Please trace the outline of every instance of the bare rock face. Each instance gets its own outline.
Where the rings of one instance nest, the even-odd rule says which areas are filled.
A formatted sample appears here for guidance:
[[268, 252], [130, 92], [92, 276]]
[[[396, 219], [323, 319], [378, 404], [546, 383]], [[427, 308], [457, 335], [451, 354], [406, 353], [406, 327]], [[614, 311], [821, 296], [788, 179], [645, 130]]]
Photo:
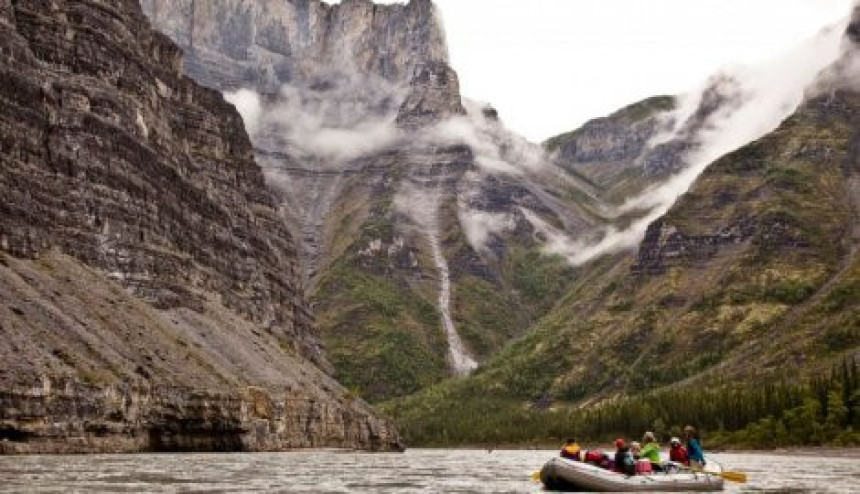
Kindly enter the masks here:
[[[312, 325], [297, 266], [295, 246], [264, 180], [238, 113], [214, 90], [203, 88], [181, 74], [181, 51], [165, 36], [151, 30], [136, 1], [81, 0], [73, 1], [1, 0], [0, 5], [0, 160], [0, 246], [5, 254], [0, 269], [0, 354], [3, 358], [0, 436], [12, 441], [2, 447], [4, 452], [93, 451], [160, 449], [159, 430], [168, 430], [181, 443], [184, 424], [196, 424], [188, 437], [219, 436], [224, 427], [235, 432], [237, 442], [227, 449], [269, 450], [320, 444], [365, 448], [386, 448], [396, 441], [396, 433], [361, 403], [348, 400], [342, 388], [312, 364], [328, 368]], [[266, 417], [247, 413], [247, 390], [258, 386], [274, 406]], [[44, 384], [39, 392], [28, 391], [34, 382], [57, 382], [69, 383], [60, 387]], [[304, 418], [286, 397], [305, 399]], [[225, 449], [205, 441], [182, 449]], [[198, 393], [212, 393], [200, 407]], [[115, 414], [108, 402], [126, 407]], [[302, 428], [305, 423], [321, 423], [317, 428]]]
[[176, 41], [188, 54], [188, 70], [200, 83], [224, 90], [252, 87], [262, 92], [275, 93], [283, 83], [295, 84], [334, 73], [371, 75], [390, 81], [409, 81], [420, 65], [431, 63], [448, 63], [448, 54], [438, 15], [431, 0], [412, 0], [407, 4], [377, 5], [368, 0], [347, 0], [335, 5], [316, 0], [215, 0], [211, 1], [173, 0], [142, 0], [142, 7], [156, 27]]
[[199, 304], [194, 288], [218, 294], [226, 305], [297, 345], [311, 358], [320, 359], [296, 271], [294, 246], [266, 188], [238, 115], [217, 92], [202, 88], [180, 75], [181, 53], [160, 33], [133, 31], [147, 27], [144, 16], [126, 6], [106, 7], [101, 3], [62, 2], [47, 16], [38, 2], [18, 2], [4, 22], [4, 46], [15, 47], [3, 70], [3, 99], [8, 105], [2, 116], [4, 193], [1, 243], [6, 251], [31, 258], [55, 245], [92, 266], [97, 266], [159, 308], [193, 307]]
[[432, 124], [452, 115], [464, 115], [466, 111], [460, 101], [459, 83], [457, 75], [446, 63], [434, 63], [418, 67], [411, 81], [411, 87], [407, 97], [402, 104], [396, 119], [398, 126], [409, 129], [417, 129]]
[[[325, 227], [335, 199], [343, 193], [346, 162], [386, 147], [382, 143], [396, 139], [398, 129], [415, 130], [454, 115], [464, 115], [456, 73], [448, 66], [448, 54], [439, 13], [431, 0], [412, 0], [405, 4], [378, 5], [368, 0], [349, 0], [333, 5], [317, 0], [224, 0], [204, 1], [142, 0], [141, 5], [155, 27], [172, 38], [186, 53], [185, 71], [199, 83], [222, 91], [251, 90], [263, 95], [260, 111], [268, 116], [251, 134], [259, 160], [284, 209], [288, 212], [299, 246], [306, 282], [312, 287], [325, 261]], [[338, 145], [342, 141], [356, 144]]]

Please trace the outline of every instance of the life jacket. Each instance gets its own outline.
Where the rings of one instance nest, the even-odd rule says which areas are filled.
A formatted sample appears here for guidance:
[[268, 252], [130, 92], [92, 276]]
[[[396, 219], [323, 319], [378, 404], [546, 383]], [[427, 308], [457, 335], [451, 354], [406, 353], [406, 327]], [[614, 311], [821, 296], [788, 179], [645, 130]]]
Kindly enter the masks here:
[[564, 458], [573, 460], [580, 461], [580, 456], [581, 452], [580, 448], [578, 444], [575, 443], [564, 446], [561, 451], [560, 456]]
[[704, 465], [705, 461], [702, 448], [700, 442], [694, 438], [690, 438], [687, 442], [687, 448], [686, 448], [688, 459], [699, 463]]
[[649, 474], [653, 473], [653, 469], [651, 461], [647, 459], [643, 459], [641, 460], [637, 460], [635, 464], [635, 470], [637, 474]]
[[584, 461], [591, 463], [595, 463], [597, 464], [601, 463], [604, 459], [604, 454], [600, 452], [596, 451], [586, 451], [584, 457]]
[[670, 448], [670, 461], [681, 463], [689, 467], [689, 460], [687, 451], [684, 446], [678, 445], [680, 446]]
[[629, 475], [635, 475], [636, 471], [636, 462], [628, 447], [617, 450], [615, 457], [615, 467], [616, 471]]

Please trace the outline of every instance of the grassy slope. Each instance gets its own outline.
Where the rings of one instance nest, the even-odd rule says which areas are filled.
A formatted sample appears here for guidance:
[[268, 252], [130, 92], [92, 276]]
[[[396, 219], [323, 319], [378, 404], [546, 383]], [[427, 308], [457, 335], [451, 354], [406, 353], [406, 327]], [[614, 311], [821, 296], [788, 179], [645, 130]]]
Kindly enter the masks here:
[[[662, 260], [661, 268], [650, 274], [637, 274], [630, 269], [637, 259], [605, 260], [584, 269], [566, 297], [524, 337], [503, 350], [472, 378], [444, 383], [420, 394], [385, 406], [413, 442], [466, 442], [501, 436], [517, 442], [536, 439], [527, 424], [538, 423], [546, 434], [565, 429], [565, 404], [579, 405], [676, 385], [696, 387], [717, 377], [728, 382], [762, 382], [776, 375], [816, 372], [860, 347], [860, 267], [856, 258], [858, 211], [851, 206], [849, 190], [857, 200], [858, 152], [857, 122], [853, 116], [860, 107], [860, 96], [840, 93], [836, 97], [811, 101], [773, 133], [715, 162], [661, 221], [665, 232], [673, 228], [687, 236], [687, 248], [699, 241], [720, 244], [708, 255], [688, 248]], [[750, 230], [735, 242], [719, 243], [720, 233]], [[545, 413], [528, 404], [543, 401], [561, 406]], [[654, 249], [664, 248], [657, 239]]]
[[[385, 170], [381, 177], [352, 180], [346, 186], [329, 223], [329, 243], [315, 294], [317, 320], [329, 358], [336, 370], [336, 378], [355, 393], [372, 402], [409, 395], [450, 377], [446, 358], [448, 349], [440, 318], [438, 303], [439, 275], [423, 232], [408, 228], [393, 206], [396, 186], [410, 166], [410, 156], [391, 155], [379, 158], [377, 166]], [[540, 256], [539, 245], [532, 239], [510, 235], [498, 256], [481, 255], [471, 248], [458, 220], [455, 190], [447, 190], [440, 217], [443, 250], [450, 270], [452, 317], [459, 333], [470, 352], [480, 361], [486, 360], [546, 313], [564, 291], [571, 270], [562, 259]]]

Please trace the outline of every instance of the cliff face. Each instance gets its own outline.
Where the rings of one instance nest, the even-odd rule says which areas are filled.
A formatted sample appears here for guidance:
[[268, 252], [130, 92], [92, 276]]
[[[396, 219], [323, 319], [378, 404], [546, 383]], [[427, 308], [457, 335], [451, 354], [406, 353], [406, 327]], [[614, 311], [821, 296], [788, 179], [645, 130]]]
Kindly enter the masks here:
[[54, 246], [110, 273], [112, 277], [161, 309], [199, 305], [195, 288], [219, 295], [225, 305], [298, 345], [310, 358], [320, 359], [296, 267], [295, 249], [251, 152], [240, 118], [218, 93], [201, 87], [181, 76], [181, 54], [162, 34], [132, 32], [132, 28], [145, 27], [145, 19], [125, 6], [110, 9], [97, 2], [87, 5], [62, 4], [47, 17], [38, 3], [18, 2], [4, 20], [4, 45], [13, 49], [4, 69], [3, 99], [9, 104], [3, 118], [5, 195], [1, 243], [11, 254], [32, 257]]
[[142, 0], [141, 5], [154, 24], [178, 43], [187, 54], [188, 71], [202, 84], [224, 90], [252, 87], [264, 93], [276, 93], [284, 83], [301, 83], [336, 73], [372, 75], [393, 82], [410, 81], [418, 67], [426, 64], [447, 63], [447, 50], [435, 7], [430, 0], [413, 0], [404, 5], [377, 5], [368, 0], [349, 0], [333, 5], [317, 0], [222, 0], [202, 1]]
[[[2, 153], [0, 220], [2, 309], [3, 403], [0, 428], [4, 452], [95, 451], [158, 449], [166, 442], [201, 438], [201, 449], [225, 449], [212, 443], [226, 426], [238, 441], [230, 448], [256, 450], [311, 445], [385, 448], [397, 440], [394, 432], [362, 403], [347, 398], [341, 388], [312, 364], [328, 367], [312, 328], [296, 262], [295, 246], [273, 197], [267, 190], [239, 115], [216, 91], [201, 87], [182, 75], [182, 53], [167, 37], [151, 30], [136, 2], [100, 0], [45, 2], [1, 0], [0, 5], [0, 101], [0, 149]], [[249, 386], [274, 404], [270, 414], [247, 412]], [[320, 427], [299, 430], [305, 414]], [[198, 393], [212, 393], [205, 405], [194, 405]], [[307, 403], [296, 411], [292, 399]], [[159, 439], [162, 430], [175, 439]]]
[[543, 151], [506, 131], [493, 109], [461, 100], [457, 74], [449, 65], [440, 18], [430, 0], [412, 0], [405, 4], [376, 5], [366, 0], [349, 0], [333, 6], [314, 0], [219, 0], [208, 2], [149, 0], [141, 2], [152, 22], [187, 52], [185, 71], [202, 84], [223, 90], [244, 114], [258, 160], [297, 238], [302, 266], [327, 351], [340, 381], [373, 400], [408, 394], [455, 373], [449, 327], [457, 331], [470, 358], [482, 361], [547, 310], [566, 279], [567, 265], [562, 259], [541, 257], [542, 235], [527, 219], [533, 216], [542, 226], [581, 232], [600, 222], [588, 209], [595, 201], [581, 191], [582, 181], [544, 163]]
[[[661, 96], [651, 97], [623, 108], [608, 116], [586, 122], [581, 128], [549, 139], [543, 146], [554, 154], [560, 165], [587, 178], [603, 189], [602, 195], [607, 201], [618, 203], [642, 193], [648, 186], [660, 183], [690, 167], [696, 153], [723, 117], [744, 104], [743, 88], [729, 75], [720, 74], [711, 78], [694, 100], [691, 95], [680, 97]], [[684, 105], [695, 105], [687, 110]]]
[[[397, 127], [413, 130], [465, 112], [460, 97], [457, 75], [448, 65], [448, 56], [438, 12], [430, 0], [413, 0], [407, 4], [377, 5], [367, 0], [351, 0], [333, 5], [317, 0], [242, 0], [190, 1], [144, 0], [141, 4], [154, 26], [170, 36], [186, 53], [185, 71], [201, 84], [224, 91], [251, 90], [263, 96], [256, 109], [259, 124], [249, 129], [259, 160], [290, 219], [298, 241], [307, 280], [312, 287], [328, 253], [324, 229], [335, 200], [344, 192], [346, 171], [355, 167], [347, 161], [395, 143]], [[310, 190], [314, 197], [305, 197]]]

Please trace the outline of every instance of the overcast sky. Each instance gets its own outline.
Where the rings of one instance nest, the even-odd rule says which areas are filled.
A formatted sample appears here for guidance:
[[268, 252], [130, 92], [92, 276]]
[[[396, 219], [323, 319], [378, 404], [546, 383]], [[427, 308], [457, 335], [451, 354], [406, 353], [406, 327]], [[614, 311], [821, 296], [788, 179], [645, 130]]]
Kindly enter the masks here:
[[607, 114], [624, 105], [655, 94], [675, 94], [692, 88], [724, 64], [751, 63], [774, 56], [817, 32], [821, 28], [848, 15], [852, 0], [436, 0], [442, 11], [454, 68], [459, 72], [463, 95], [495, 104], [507, 125], [535, 141], [575, 128], [588, 119]]
[[[737, 63], [753, 63], [772, 57], [809, 37], [828, 24], [847, 16], [853, 0], [435, 0], [442, 11], [453, 65], [459, 74], [463, 96], [494, 104], [507, 125], [535, 142], [575, 128], [586, 120], [607, 114], [622, 106], [656, 94], [676, 94], [695, 87], [722, 66]], [[388, 0], [381, 3], [403, 3]]]

